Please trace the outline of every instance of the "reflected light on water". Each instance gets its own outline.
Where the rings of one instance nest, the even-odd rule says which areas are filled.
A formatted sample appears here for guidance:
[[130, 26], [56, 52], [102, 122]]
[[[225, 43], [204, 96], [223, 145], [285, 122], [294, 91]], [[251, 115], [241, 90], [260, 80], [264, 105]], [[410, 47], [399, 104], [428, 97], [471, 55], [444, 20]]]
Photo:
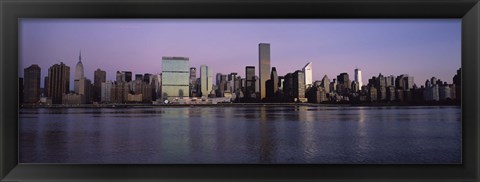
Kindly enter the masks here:
[[461, 109], [457, 107], [353, 107], [263, 106], [255, 107], [174, 107], [115, 109], [22, 109], [20, 115], [20, 163], [131, 163], [175, 164], [208, 163], [251, 164], [264, 163], [320, 163], [357, 164], [382, 163], [461, 163]]

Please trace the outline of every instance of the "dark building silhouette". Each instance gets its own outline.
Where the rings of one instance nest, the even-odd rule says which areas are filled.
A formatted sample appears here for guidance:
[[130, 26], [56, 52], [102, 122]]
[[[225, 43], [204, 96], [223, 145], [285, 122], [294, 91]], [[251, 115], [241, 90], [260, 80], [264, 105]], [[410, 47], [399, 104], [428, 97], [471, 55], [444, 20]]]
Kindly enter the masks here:
[[337, 92], [343, 94], [348, 93], [350, 89], [351, 85], [351, 80], [350, 82], [348, 73], [341, 73], [341, 74], [337, 76]]
[[292, 73], [288, 73], [284, 76], [283, 91], [283, 97], [282, 101], [286, 102], [290, 102], [293, 101], [294, 94], [293, 91], [294, 90], [293, 77]]
[[245, 83], [245, 98], [248, 99], [252, 99], [252, 94], [255, 94], [255, 67], [253, 66], [247, 66], [245, 70], [246, 70], [245, 76], [246, 74]]
[[396, 100], [395, 95], [395, 87], [391, 85], [387, 87], [386, 88], [386, 97], [387, 101], [388, 101], [392, 102]]
[[141, 74], [135, 74], [135, 80], [143, 81], [143, 75]]
[[461, 89], [462, 85], [461, 82], [462, 78], [461, 73], [461, 69], [462, 68], [458, 69], [456, 74], [453, 78], [453, 83], [455, 86], [455, 96], [457, 101], [461, 101]]
[[273, 83], [272, 87], [273, 91], [272, 89], [274, 95], [276, 95], [278, 91], [278, 86], [279, 84], [277, 72], [275, 67], [273, 67], [271, 72], [270, 79], [271, 81], [272, 79], [272, 85]]
[[327, 101], [328, 101], [327, 96], [327, 92], [326, 94], [325, 88], [324, 88], [319, 85], [314, 85], [308, 89], [307, 94], [308, 102], [313, 103], [321, 103]]
[[35, 64], [34, 64], [29, 67], [24, 69], [24, 102], [27, 103], [36, 103], [39, 101], [40, 95], [40, 80], [41, 70], [39, 66]]
[[124, 77], [124, 81], [127, 82], [131, 82], [132, 80], [132, 72], [128, 71], [124, 71], [123, 73], [125, 76]]
[[219, 97], [223, 97], [225, 92], [227, 88], [227, 75], [221, 74], [219, 73], [218, 75], [217, 73], [218, 81], [216, 92], [216, 96]]
[[189, 84], [190, 93], [189, 91], [190, 97], [193, 97], [195, 94], [196, 96], [197, 91], [196, 80], [197, 82], [196, 73], [196, 68], [194, 67], [190, 67]]
[[359, 90], [359, 86], [357, 82], [356, 81], [352, 81], [351, 83], [351, 87], [350, 87], [352, 92], [357, 93]]
[[300, 101], [303, 102], [305, 101], [305, 76], [303, 71], [297, 70], [292, 74], [293, 78], [293, 94], [294, 100]]
[[52, 104], [62, 104], [62, 98], [63, 94], [67, 94], [69, 93], [70, 75], [70, 67], [66, 66], [62, 61], [60, 64], [56, 64], [50, 67], [48, 71], [48, 95], [52, 100]]
[[267, 82], [266, 84], [267, 92], [267, 97], [269, 101], [276, 101], [278, 96], [279, 80], [276, 69], [275, 67], [272, 67], [272, 69], [271, 73], [270, 78]]
[[377, 89], [375, 87], [371, 86], [369, 86], [369, 88], [368, 101], [372, 102], [376, 102], [377, 100]]
[[145, 73], [143, 77], [143, 82], [149, 84], [150, 84], [150, 80], [152, 75], [148, 73]]
[[101, 84], [106, 82], [106, 72], [100, 69], [97, 69], [94, 73], [94, 77], [93, 94], [93, 101], [100, 102], [101, 100]]

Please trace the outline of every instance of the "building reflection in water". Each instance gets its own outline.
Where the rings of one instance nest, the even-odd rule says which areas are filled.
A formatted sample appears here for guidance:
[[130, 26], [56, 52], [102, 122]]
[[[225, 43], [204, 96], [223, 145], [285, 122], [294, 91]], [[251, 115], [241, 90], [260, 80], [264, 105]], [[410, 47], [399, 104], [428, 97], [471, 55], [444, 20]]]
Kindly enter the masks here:
[[269, 163], [273, 162], [272, 159], [274, 154], [273, 154], [275, 146], [275, 142], [274, 142], [272, 137], [275, 132], [275, 128], [273, 127], [269, 117], [268, 118], [267, 108], [265, 107], [260, 107], [260, 112], [259, 110], [260, 115], [259, 120], [260, 118], [260, 138], [261, 136], [260, 145], [260, 162], [263, 163]]
[[357, 110], [357, 114], [358, 118], [356, 135], [355, 144], [357, 147], [357, 153], [363, 155], [367, 153], [370, 147], [369, 146], [369, 137], [367, 131], [366, 124], [366, 110], [364, 110], [368, 108], [360, 107]]
[[228, 158], [227, 154], [224, 152], [229, 150], [226, 148], [228, 147], [226, 142], [227, 138], [226, 124], [228, 121], [228, 117], [231, 114], [226, 112], [229, 111], [229, 108], [224, 108], [219, 110], [221, 110], [222, 111], [217, 110], [217, 115], [221, 115], [221, 116], [217, 118], [215, 126], [216, 130], [215, 131], [215, 137], [214, 142], [215, 148], [214, 150], [217, 158], [222, 159]]
[[[417, 161], [430, 163], [447, 162], [457, 163], [461, 157], [461, 108], [397, 108], [389, 110], [380, 108], [360, 107], [339, 108], [295, 106], [260, 107], [167, 107], [147, 109], [105, 109], [98, 113], [89, 109], [38, 109], [36, 114], [24, 109], [20, 119], [20, 160], [24, 163], [157, 163], [165, 164], [208, 163], [334, 163], [366, 163], [413, 162]], [[440, 140], [431, 136], [444, 136]], [[130, 114], [136, 117], [123, 117]]]
[[309, 111], [307, 106], [300, 106], [298, 114], [298, 121], [301, 122], [300, 126], [300, 131], [296, 133], [301, 133], [301, 144], [302, 150], [301, 154], [304, 154], [300, 157], [302, 157], [301, 161], [310, 161], [317, 155], [317, 151], [322, 149], [317, 145], [318, 140], [315, 137], [316, 134], [314, 124], [317, 123], [314, 118], [315, 112], [316, 111]]
[[203, 135], [203, 127], [202, 125], [203, 123], [198, 116], [205, 115], [207, 115], [207, 110], [202, 110], [202, 112], [197, 108], [190, 108], [189, 111], [189, 119], [188, 123], [189, 129], [189, 136], [190, 140], [189, 144], [190, 152], [190, 157], [191, 155], [193, 161], [201, 161], [202, 158], [203, 157], [197, 154], [203, 149], [205, 145]]

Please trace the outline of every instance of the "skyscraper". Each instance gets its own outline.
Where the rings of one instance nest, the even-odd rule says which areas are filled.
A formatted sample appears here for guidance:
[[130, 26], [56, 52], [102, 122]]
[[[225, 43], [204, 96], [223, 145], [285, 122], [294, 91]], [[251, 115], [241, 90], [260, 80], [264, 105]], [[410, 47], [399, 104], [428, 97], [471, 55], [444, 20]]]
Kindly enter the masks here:
[[88, 79], [84, 77], [80, 79], [78, 83], [79, 83], [79, 90], [78, 94], [83, 95], [81, 102], [82, 104], [89, 103], [90, 103], [91, 99], [91, 81]]
[[233, 93], [238, 89], [236, 82], [237, 82], [237, 73], [233, 72], [229, 74], [228, 73], [227, 79], [230, 84], [230, 86], [229, 90]]
[[272, 94], [275, 95], [277, 94], [278, 90], [278, 77], [277, 72], [275, 67], [272, 67], [271, 75], [270, 79], [272, 83]]
[[101, 102], [110, 102], [111, 100], [111, 89], [113, 85], [112, 81], [105, 81], [107, 82], [102, 82], [101, 85]]
[[205, 65], [201, 65], [200, 70], [200, 89], [202, 96], [203, 96], [207, 97], [210, 93], [212, 90], [213, 83], [212, 80], [212, 73], [211, 69], [207, 66]]
[[245, 76], [246, 74], [245, 81], [245, 94], [244, 94], [246, 98], [251, 98], [251, 96], [254, 92], [255, 94], [255, 67], [253, 66], [246, 66], [245, 71]]
[[270, 77], [270, 44], [266, 43], [260, 43], [259, 46], [259, 86], [260, 100], [264, 99], [266, 96], [266, 88], [265, 86], [266, 82]]
[[24, 69], [24, 102], [27, 103], [35, 103], [39, 101], [40, 91], [40, 81], [41, 69], [38, 65], [34, 64], [29, 67]]
[[321, 85], [320, 86], [324, 88], [326, 93], [330, 93], [331, 89], [330, 91], [330, 83], [329, 79], [327, 75], [325, 75], [322, 79]]
[[74, 84], [74, 91], [77, 93], [79, 93], [79, 82], [81, 78], [84, 78], [84, 70], [82, 61], [81, 52], [79, 54], [79, 60], [76, 65], [75, 73]]
[[191, 67], [190, 70], [189, 80], [190, 96], [191, 97], [194, 95], [192, 94], [196, 92], [195, 84], [196, 80], [196, 69], [195, 67]]
[[99, 102], [97, 101], [101, 101], [101, 89], [102, 83], [106, 82], [106, 72], [100, 69], [97, 69], [94, 73], [94, 81], [93, 96], [93, 100]]
[[132, 80], [132, 72], [130, 71], [123, 71], [122, 74], [122, 80], [125, 82], [131, 82]]
[[311, 87], [313, 83], [312, 76], [312, 62], [307, 63], [303, 68], [302, 71], [304, 72], [305, 76], [305, 82], [304, 80], [305, 84], [306, 88], [307, 88]]
[[189, 97], [189, 58], [185, 57], [162, 57], [162, 98], [170, 101], [176, 97]]
[[135, 80], [138, 80], [143, 82], [143, 75], [141, 74], [135, 74]]
[[144, 73], [143, 78], [143, 82], [149, 84], [150, 84], [152, 76], [152, 74], [148, 73]]
[[122, 73], [123, 72], [117, 71], [116, 74], [116, 82], [123, 82], [123, 77], [124, 77]]
[[344, 94], [342, 93], [347, 93], [351, 86], [351, 82], [350, 82], [348, 73], [341, 73], [341, 74], [337, 76], [337, 77], [338, 87], [337, 92]]
[[395, 82], [395, 87], [398, 89], [408, 90], [413, 88], [414, 82], [414, 77], [410, 76], [406, 74], [402, 74], [402, 75], [396, 77]]
[[217, 88], [217, 90], [219, 86], [221, 81], [222, 74], [221, 73], [217, 73], [216, 76], [216, 80], [215, 84]]
[[61, 104], [62, 102], [62, 98], [63, 94], [67, 94], [69, 92], [70, 74], [70, 67], [66, 66], [62, 61], [60, 64], [56, 64], [50, 67], [48, 71], [48, 96], [52, 98], [52, 104]]
[[303, 71], [297, 70], [292, 74], [293, 80], [293, 97], [297, 99], [297, 101], [304, 102], [305, 102], [305, 75]]
[[455, 98], [458, 100], [456, 101], [461, 101], [461, 91], [462, 83], [461, 85], [462, 75], [461, 69], [462, 68], [458, 69], [456, 74], [454, 75], [453, 79], [453, 83], [455, 86]]
[[150, 77], [152, 77], [151, 81], [152, 89], [152, 99], [155, 100], [161, 96], [161, 74], [155, 74]]
[[361, 69], [356, 68], [354, 71], [355, 72], [354, 76], [355, 76], [354, 80], [357, 84], [359, 88], [357, 89], [361, 89], [363, 85], [362, 77], [362, 73]]

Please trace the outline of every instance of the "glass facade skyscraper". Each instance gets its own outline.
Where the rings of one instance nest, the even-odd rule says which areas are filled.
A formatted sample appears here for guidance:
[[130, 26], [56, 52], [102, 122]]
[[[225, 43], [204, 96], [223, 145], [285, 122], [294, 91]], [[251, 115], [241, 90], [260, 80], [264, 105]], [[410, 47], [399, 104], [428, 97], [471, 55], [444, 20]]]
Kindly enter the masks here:
[[270, 77], [270, 44], [266, 43], [260, 43], [259, 46], [259, 86], [260, 100], [265, 98], [266, 96], [266, 81], [271, 78]]
[[200, 70], [200, 88], [202, 96], [208, 96], [212, 90], [213, 85], [212, 78], [212, 73], [211, 69], [207, 66], [205, 65], [201, 65]]
[[165, 99], [172, 100], [178, 97], [189, 97], [189, 77], [190, 71], [189, 62], [189, 58], [185, 57], [162, 57], [162, 97], [165, 101]]
[[362, 73], [361, 69], [356, 68], [354, 71], [354, 80], [357, 84], [358, 85], [358, 89], [361, 89], [363, 85], [362, 78]]

